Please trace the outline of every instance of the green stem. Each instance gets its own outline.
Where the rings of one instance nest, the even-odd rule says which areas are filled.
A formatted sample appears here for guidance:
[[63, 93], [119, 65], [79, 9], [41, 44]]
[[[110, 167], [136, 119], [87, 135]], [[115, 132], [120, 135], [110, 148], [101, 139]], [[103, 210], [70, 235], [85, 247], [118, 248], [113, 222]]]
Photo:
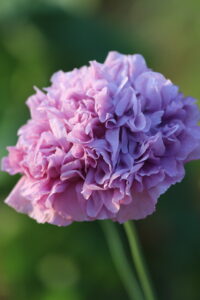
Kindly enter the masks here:
[[121, 242], [118, 231], [117, 230], [114, 223], [110, 221], [101, 221], [101, 224], [106, 237], [110, 252], [114, 263], [119, 275], [120, 276], [122, 281], [131, 300], [142, 300], [144, 299], [140, 288], [137, 280], [134, 273], [133, 272], [128, 261]]
[[152, 287], [151, 286], [147, 270], [146, 269], [139, 244], [139, 243], [135, 227], [133, 222], [127, 221], [129, 222], [124, 223], [124, 226], [131, 250], [133, 261], [141, 284], [145, 297], [146, 300], [155, 300], [155, 298]]

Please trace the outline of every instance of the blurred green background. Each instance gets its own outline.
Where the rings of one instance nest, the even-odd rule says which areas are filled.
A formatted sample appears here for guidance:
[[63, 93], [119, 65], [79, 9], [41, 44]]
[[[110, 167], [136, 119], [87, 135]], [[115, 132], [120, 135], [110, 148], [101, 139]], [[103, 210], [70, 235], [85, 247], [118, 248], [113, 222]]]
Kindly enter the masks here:
[[[181, 86], [183, 92], [200, 99], [200, 20], [199, 16], [200, 0], [161, 0], [47, 0], [0, 0], [0, 157], [6, 155], [6, 146], [15, 144], [17, 130], [29, 117], [28, 111], [24, 103], [27, 97], [33, 93], [33, 84], [41, 88], [49, 85], [49, 79], [52, 73], [60, 69], [67, 70], [86, 64], [90, 60], [95, 59], [102, 62], [109, 50], [116, 50], [126, 53], [141, 53], [145, 56], [149, 66], [158, 71], [163, 73], [176, 84]], [[0, 300], [74, 300], [113, 299], [126, 300], [128, 297], [112, 262], [106, 242], [99, 222], [87, 223], [77, 223], [65, 228], [58, 228], [51, 225], [40, 225], [26, 216], [17, 213], [2, 202], [18, 179], [1, 172], [0, 183]], [[199, 197], [200, 187], [199, 162], [192, 162], [187, 167], [187, 174], [183, 182], [171, 188], [160, 200], [155, 214], [136, 223], [146, 258], [159, 299], [168, 300], [200, 300], [200, 204]], [[118, 224], [118, 228], [122, 236], [122, 228]]]

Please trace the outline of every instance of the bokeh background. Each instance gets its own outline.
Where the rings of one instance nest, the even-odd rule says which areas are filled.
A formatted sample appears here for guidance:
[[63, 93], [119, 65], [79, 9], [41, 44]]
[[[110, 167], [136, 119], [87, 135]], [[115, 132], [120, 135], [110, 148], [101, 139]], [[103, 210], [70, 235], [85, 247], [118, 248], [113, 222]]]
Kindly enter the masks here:
[[[52, 73], [60, 69], [67, 70], [87, 64], [88, 60], [95, 59], [102, 62], [109, 50], [117, 50], [124, 53], [141, 53], [145, 56], [149, 66], [158, 71], [163, 73], [176, 84], [181, 86], [183, 92], [200, 99], [200, 0], [150, 0], [29, 0], [0, 0], [0, 157], [6, 155], [6, 146], [15, 144], [17, 128], [26, 122], [29, 115], [25, 103], [26, 98], [33, 93], [33, 84], [41, 88], [49, 85], [49, 79]], [[128, 300], [128, 297], [112, 262], [100, 222], [86, 223], [77, 223], [65, 228], [58, 228], [51, 225], [40, 225], [26, 216], [17, 213], [2, 202], [18, 179], [1, 172], [0, 181], [0, 300], [76, 300], [111, 299]], [[172, 187], [166, 194], [161, 197], [155, 214], [136, 223], [146, 258], [159, 299], [168, 300], [200, 300], [200, 165], [198, 161], [187, 165], [187, 174], [183, 182]], [[118, 229], [122, 236], [127, 255], [129, 254], [120, 224]]]

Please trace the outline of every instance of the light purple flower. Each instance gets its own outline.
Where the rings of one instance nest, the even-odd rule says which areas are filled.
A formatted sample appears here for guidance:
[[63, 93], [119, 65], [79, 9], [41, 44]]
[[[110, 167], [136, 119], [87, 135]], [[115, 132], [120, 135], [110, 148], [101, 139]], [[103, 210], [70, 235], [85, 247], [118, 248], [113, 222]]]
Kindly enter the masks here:
[[35, 94], [28, 99], [27, 103], [31, 113], [31, 119], [18, 132], [19, 138], [16, 146], [8, 148], [9, 154], [3, 161], [3, 170], [13, 174], [19, 173], [23, 175], [21, 179], [8, 197], [6, 203], [20, 212], [25, 213], [42, 223], [46, 222], [62, 226], [68, 225], [74, 221], [89, 221], [97, 219], [111, 219], [120, 223], [132, 219], [141, 219], [152, 213], [155, 209], [158, 197], [163, 193], [173, 184], [182, 180], [184, 176], [184, 164], [191, 160], [200, 158], [200, 128], [198, 124], [200, 113], [194, 99], [179, 92], [178, 87], [174, 85], [161, 74], [151, 71], [147, 66], [144, 59], [141, 55], [124, 55], [111, 51], [103, 64], [92, 61], [89, 67], [85, 66], [66, 73], [60, 71], [52, 76], [52, 85], [43, 92], [37, 89]]

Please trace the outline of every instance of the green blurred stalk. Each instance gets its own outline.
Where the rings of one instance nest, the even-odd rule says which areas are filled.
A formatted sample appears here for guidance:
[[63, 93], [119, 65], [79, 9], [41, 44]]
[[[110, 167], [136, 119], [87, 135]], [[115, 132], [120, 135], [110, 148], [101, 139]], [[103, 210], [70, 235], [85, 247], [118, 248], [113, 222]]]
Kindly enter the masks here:
[[139, 245], [139, 241], [138, 239], [136, 230], [133, 222], [129, 221], [125, 223], [124, 222], [124, 227], [129, 243], [131, 250], [132, 258], [140, 281], [145, 297], [146, 300], [154, 300], [156, 299], [154, 295], [153, 289], [152, 289], [148, 273], [146, 267], [144, 263], [144, 260], [142, 256], [141, 248]]
[[101, 221], [101, 224], [106, 237], [109, 249], [114, 263], [120, 277], [129, 296], [131, 300], [142, 300], [144, 299], [139, 285], [134, 273], [133, 272], [131, 268], [126, 255], [120, 239], [119, 234], [115, 225], [112, 221]]

